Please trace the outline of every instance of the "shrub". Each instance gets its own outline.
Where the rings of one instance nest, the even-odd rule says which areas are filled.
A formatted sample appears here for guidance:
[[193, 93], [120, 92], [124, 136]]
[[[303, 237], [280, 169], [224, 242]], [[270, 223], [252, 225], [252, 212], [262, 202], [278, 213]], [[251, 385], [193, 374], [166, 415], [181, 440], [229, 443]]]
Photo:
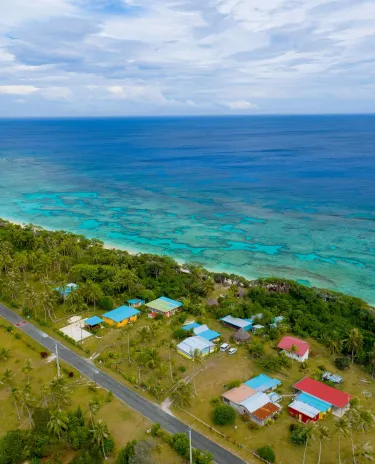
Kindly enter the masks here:
[[268, 446], [263, 446], [265, 447], [258, 448], [257, 451], [258, 456], [269, 462], [274, 463], [276, 458], [275, 455], [275, 454], [272, 448]]
[[188, 436], [184, 433], [177, 433], [172, 436], [171, 444], [172, 448], [176, 451], [177, 454], [184, 457], [188, 457], [189, 453], [189, 440]]
[[308, 437], [309, 431], [309, 429], [305, 426], [299, 425], [301, 424], [296, 424], [296, 425], [291, 432], [291, 440], [294, 444], [301, 445], [305, 444]]
[[340, 370], [344, 370], [348, 368], [350, 364], [349, 358], [345, 357], [338, 357], [340, 358], [336, 358], [334, 362], [336, 367]]
[[178, 367], [178, 370], [181, 372], [185, 372], [186, 370], [185, 366], [181, 365]]
[[159, 423], [156, 423], [152, 426], [151, 431], [151, 435], [154, 437], [156, 437], [158, 432], [161, 428], [161, 427]]
[[74, 372], [72, 371], [70, 371], [68, 375], [70, 377], [68, 378], [73, 378], [74, 376]]
[[235, 380], [231, 382], [226, 385], [226, 387], [229, 391], [230, 390], [239, 386], [243, 383], [242, 382], [241, 380]]
[[114, 304], [113, 299], [109, 296], [104, 296], [101, 300], [99, 304], [100, 308], [106, 311], [110, 311], [114, 309]]
[[233, 425], [236, 419], [236, 413], [235, 409], [230, 406], [226, 405], [219, 405], [214, 409], [213, 416], [213, 420], [216, 425]]
[[12, 326], [8, 326], [7, 328], [7, 332], [9, 333], [12, 332], [13, 329]]
[[185, 321], [186, 323], [187, 317], [188, 317], [186, 313], [180, 313], [179, 318], [178, 316], [178, 320], [182, 325]]
[[48, 353], [46, 352], [41, 352], [40, 354], [42, 359], [43, 358], [44, 359], [48, 357]]
[[21, 334], [17, 333], [15, 335], [16, 340], [17, 339], [21, 339]]
[[157, 320], [162, 320], [164, 319], [164, 315], [160, 313], [157, 313], [155, 316], [154, 320], [159, 321]]
[[187, 337], [189, 334], [189, 332], [184, 330], [184, 329], [180, 327], [180, 328], [175, 329], [173, 332], [173, 337], [176, 339], [181, 340], [187, 338]]
[[211, 398], [210, 404], [213, 406], [217, 406], [221, 404], [221, 402], [220, 398], [216, 397], [212, 399]]

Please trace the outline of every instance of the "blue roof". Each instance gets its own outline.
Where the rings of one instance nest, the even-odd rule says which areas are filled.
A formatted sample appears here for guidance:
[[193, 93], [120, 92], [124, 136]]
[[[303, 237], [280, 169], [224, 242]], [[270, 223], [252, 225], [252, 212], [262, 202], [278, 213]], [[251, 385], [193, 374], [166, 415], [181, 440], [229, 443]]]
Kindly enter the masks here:
[[321, 412], [325, 412], [329, 410], [330, 409], [332, 405], [324, 401], [306, 393], [300, 393], [302, 394], [298, 395], [298, 400], [313, 407]]
[[131, 299], [126, 301], [129, 303], [132, 304], [143, 302], [145, 301], [141, 299]]
[[282, 382], [277, 379], [275, 379], [271, 378], [264, 374], [260, 374], [260, 375], [244, 383], [249, 387], [260, 392], [263, 392], [269, 389], [274, 388], [280, 385], [281, 385]]
[[70, 283], [64, 286], [55, 288], [55, 290], [59, 292], [60, 294], [64, 296], [68, 296], [72, 291], [77, 289], [78, 287], [78, 285], [74, 283]]
[[184, 304], [183, 303], [176, 300], [171, 299], [167, 297], [161, 296], [163, 297], [158, 298], [158, 300], [161, 300], [169, 304], [172, 308], [175, 307], [180, 307]]
[[121, 322], [124, 320], [136, 315], [140, 313], [140, 311], [134, 308], [127, 306], [122, 306], [118, 308], [117, 308], [102, 315], [102, 317], [110, 319], [116, 322]]
[[215, 331], [211, 330], [207, 330], [203, 332], [198, 333], [200, 334], [198, 335], [206, 340], [210, 341], [220, 337], [221, 335], [221, 334]]
[[89, 318], [84, 321], [86, 325], [93, 326], [100, 324], [104, 322], [101, 318], [97, 316], [92, 316], [94, 317]]
[[201, 326], [202, 325], [195, 322], [194, 322], [192, 323], [191, 323], [187, 325], [183, 326], [183, 330], [184, 330], [188, 331]]

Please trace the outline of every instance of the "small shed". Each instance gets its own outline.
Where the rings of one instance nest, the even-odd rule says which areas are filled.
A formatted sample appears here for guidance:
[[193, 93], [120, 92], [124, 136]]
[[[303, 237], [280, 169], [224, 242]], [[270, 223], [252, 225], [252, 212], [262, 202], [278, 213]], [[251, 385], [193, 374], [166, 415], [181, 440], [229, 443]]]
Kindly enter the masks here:
[[233, 339], [237, 342], [239, 342], [244, 343], [250, 340], [251, 337], [249, 333], [247, 332], [242, 328], [241, 328], [234, 334]]
[[141, 299], [131, 299], [127, 301], [127, 302], [130, 307], [136, 308], [141, 306], [145, 304], [145, 300]]
[[91, 330], [97, 328], [104, 322], [101, 318], [97, 316], [94, 316], [84, 320], [85, 327], [91, 329]]
[[264, 326], [260, 324], [255, 324], [254, 326], [253, 324], [252, 331], [254, 334], [262, 330], [263, 328], [264, 330]]

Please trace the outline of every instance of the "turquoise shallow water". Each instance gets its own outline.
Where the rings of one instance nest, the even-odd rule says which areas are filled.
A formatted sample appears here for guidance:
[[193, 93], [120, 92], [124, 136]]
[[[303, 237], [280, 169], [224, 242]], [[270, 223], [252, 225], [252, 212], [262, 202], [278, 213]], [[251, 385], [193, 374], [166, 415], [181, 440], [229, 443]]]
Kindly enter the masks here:
[[375, 186], [375, 117], [352, 117], [147, 119], [10, 121], [0, 121], [0, 216], [24, 222], [32, 222], [47, 227], [75, 231], [133, 251], [143, 251], [171, 255], [182, 261], [195, 261], [213, 269], [239, 273], [249, 277], [276, 275], [295, 279], [306, 285], [316, 285], [350, 293], [375, 303]]

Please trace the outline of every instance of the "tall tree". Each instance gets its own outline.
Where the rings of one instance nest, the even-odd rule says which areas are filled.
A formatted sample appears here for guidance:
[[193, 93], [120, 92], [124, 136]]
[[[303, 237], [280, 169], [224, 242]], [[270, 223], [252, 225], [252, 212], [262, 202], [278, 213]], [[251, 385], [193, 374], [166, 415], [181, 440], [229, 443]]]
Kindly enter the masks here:
[[67, 430], [68, 426], [68, 418], [66, 414], [61, 410], [60, 409], [56, 409], [50, 413], [50, 419], [47, 425], [49, 432], [54, 434], [55, 435], [60, 439], [61, 435], [63, 431]]
[[94, 425], [91, 431], [93, 435], [93, 441], [101, 447], [103, 454], [104, 458], [107, 459], [105, 452], [105, 448], [104, 446], [105, 442], [109, 437], [109, 433], [107, 425], [99, 419]]
[[322, 463], [321, 462], [322, 446], [323, 442], [327, 441], [329, 440], [331, 436], [330, 431], [326, 426], [320, 426], [315, 429], [315, 435], [314, 433], [315, 438], [319, 441], [319, 453], [318, 464]]
[[374, 462], [375, 460], [375, 454], [373, 450], [373, 445], [368, 442], [362, 442], [360, 446], [356, 446], [355, 448], [355, 452], [356, 464], [365, 464], [369, 462]]
[[193, 363], [193, 374], [192, 378], [194, 387], [194, 392], [196, 397], [197, 396], [196, 381], [196, 373], [195, 368], [196, 370], [196, 365], [200, 365], [203, 363], [202, 354], [200, 350], [199, 349], [195, 349], [191, 354], [191, 359]]
[[171, 395], [173, 402], [178, 406], [184, 408], [184, 407], [188, 407], [191, 405], [192, 393], [192, 388], [191, 384], [187, 383], [183, 380], [180, 380], [175, 386], [173, 391]]
[[363, 345], [363, 337], [361, 333], [358, 328], [352, 328], [348, 334], [348, 338], [345, 340], [347, 345], [348, 350], [351, 354], [351, 358], [352, 364], [354, 361], [354, 356], [362, 349]]

